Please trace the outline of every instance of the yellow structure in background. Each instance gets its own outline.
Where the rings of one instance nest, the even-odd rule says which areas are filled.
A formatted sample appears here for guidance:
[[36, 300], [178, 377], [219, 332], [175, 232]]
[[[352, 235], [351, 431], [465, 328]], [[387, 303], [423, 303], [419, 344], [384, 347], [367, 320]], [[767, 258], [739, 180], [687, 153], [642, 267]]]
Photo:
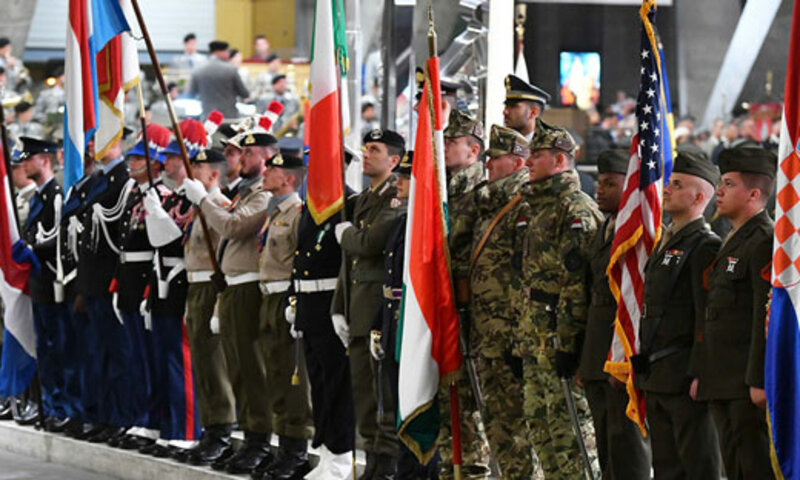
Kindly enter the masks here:
[[271, 49], [286, 61], [294, 54], [295, 32], [295, 2], [291, 0], [216, 0], [216, 37], [227, 41], [232, 47], [240, 50], [245, 59], [253, 55], [253, 39], [255, 35], [262, 34], [266, 35], [271, 45]]

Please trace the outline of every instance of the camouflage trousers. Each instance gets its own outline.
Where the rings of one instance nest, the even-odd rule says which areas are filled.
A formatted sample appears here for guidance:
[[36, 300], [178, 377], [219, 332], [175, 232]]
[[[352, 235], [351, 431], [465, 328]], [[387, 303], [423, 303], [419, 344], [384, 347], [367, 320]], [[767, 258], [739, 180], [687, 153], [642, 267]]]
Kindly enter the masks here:
[[[585, 466], [563, 391], [562, 381], [557, 376], [550, 360], [543, 357], [541, 359], [529, 358], [524, 359], [524, 410], [531, 444], [535, 450], [546, 479], [568, 479], [583, 480], [586, 476]], [[588, 403], [582, 391], [573, 385], [571, 391], [577, 411], [582, 434], [590, 457], [595, 478], [601, 478], [597, 456], [596, 441]]]
[[[463, 467], [488, 465], [489, 451], [483, 430], [483, 426], [465, 369], [463, 367], [461, 373], [456, 382], [458, 396], [461, 433], [462, 463]], [[439, 440], [439, 450], [441, 457], [441, 470], [440, 479], [452, 478], [453, 474], [452, 443], [452, 436], [450, 410], [450, 394], [448, 385], [442, 385], [439, 391], [441, 425]]]
[[504, 358], [489, 358], [479, 356], [476, 360], [480, 386], [484, 401], [486, 416], [483, 421], [491, 452], [496, 457], [503, 479], [530, 479], [534, 468], [534, 462], [527, 424], [523, 411], [523, 380], [516, 378]]

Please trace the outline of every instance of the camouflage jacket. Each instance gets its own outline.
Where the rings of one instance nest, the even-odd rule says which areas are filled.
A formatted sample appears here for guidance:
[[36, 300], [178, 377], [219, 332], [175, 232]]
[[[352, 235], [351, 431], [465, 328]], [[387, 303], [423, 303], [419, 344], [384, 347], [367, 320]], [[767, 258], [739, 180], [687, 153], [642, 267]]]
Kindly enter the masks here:
[[580, 190], [579, 176], [575, 170], [568, 170], [543, 180], [529, 183], [523, 190], [523, 208], [519, 213], [519, 223], [527, 222], [522, 251], [521, 273], [512, 285], [510, 295], [518, 322], [514, 336], [516, 342], [514, 353], [521, 356], [538, 355], [556, 349], [578, 353], [585, 328], [588, 303], [588, 290], [590, 247], [597, 230], [602, 223], [602, 216], [593, 200]]
[[469, 263], [472, 252], [472, 244], [473, 230], [475, 223], [477, 206], [474, 195], [485, 182], [485, 170], [482, 162], [478, 162], [458, 172], [449, 179], [448, 184], [449, 244], [454, 278], [463, 278], [469, 276]]
[[[523, 209], [523, 202], [519, 202], [496, 225], [472, 267], [470, 273], [471, 305], [472, 323], [470, 335], [471, 351], [479, 352], [484, 357], [496, 358], [500, 357], [511, 348], [512, 322], [512, 312], [509, 300], [509, 285], [518, 270], [524, 231], [517, 226], [518, 212]], [[504, 206], [518, 193], [529, 177], [528, 170], [524, 168], [510, 176], [487, 184], [475, 193], [477, 215], [473, 231], [471, 256], [492, 221]]]

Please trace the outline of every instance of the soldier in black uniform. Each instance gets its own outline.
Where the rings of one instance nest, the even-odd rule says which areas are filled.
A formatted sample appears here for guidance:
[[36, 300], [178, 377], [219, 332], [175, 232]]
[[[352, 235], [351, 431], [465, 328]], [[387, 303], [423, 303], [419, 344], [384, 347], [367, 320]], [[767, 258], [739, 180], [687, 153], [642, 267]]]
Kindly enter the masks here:
[[738, 147], [722, 151], [718, 159], [722, 180], [717, 190], [717, 205], [719, 214], [731, 219], [733, 230], [725, 239], [706, 277], [709, 288], [705, 323], [695, 339], [704, 355], [690, 366], [698, 379], [690, 391], [694, 398], [710, 401], [709, 406], [719, 437], [726, 474], [729, 479], [769, 478], [773, 476], [770, 460], [768, 431], [765, 412], [764, 371], [766, 310], [770, 288], [770, 271], [773, 241], [773, 224], [765, 208], [773, 189], [777, 166], [776, 155], [762, 148]]
[[603, 213], [608, 215], [591, 246], [591, 301], [587, 314], [587, 330], [583, 346], [579, 374], [584, 386], [595, 428], [599, 463], [605, 479], [650, 479], [650, 454], [647, 440], [643, 437], [636, 424], [627, 418], [626, 411], [628, 396], [624, 385], [603, 371], [611, 344], [617, 304], [610, 290], [606, 271], [608, 267], [616, 217], [622, 195], [629, 157], [629, 151], [623, 149], [605, 151], [598, 156], [597, 163], [598, 169], [597, 198], [598, 206]]
[[[334, 226], [342, 219], [337, 212], [318, 225], [305, 204], [297, 232], [298, 243], [292, 269], [292, 287], [296, 304], [287, 308], [287, 321], [293, 324], [294, 331], [301, 333], [307, 371], [311, 388], [311, 398], [314, 427], [313, 447], [320, 449], [320, 463], [305, 479], [352, 479], [352, 456], [354, 448], [354, 412], [349, 362], [344, 346], [337, 336], [329, 319], [329, 311], [343, 255], [334, 235]], [[346, 211], [350, 215], [353, 209], [355, 194], [348, 189]], [[345, 156], [348, 165], [355, 155], [346, 149]]]
[[30, 293], [33, 305], [38, 372], [42, 388], [41, 392], [43, 413], [46, 418], [44, 428], [50, 431], [62, 431], [71, 415], [64, 395], [65, 381], [62, 368], [64, 339], [62, 325], [68, 315], [65, 304], [55, 302], [54, 291], [56, 256], [57, 219], [62, 201], [62, 190], [54, 178], [53, 173], [58, 147], [53, 143], [24, 136], [19, 138], [24, 144], [21, 157], [26, 175], [36, 183], [36, 190], [30, 201], [30, 209], [23, 228], [23, 238], [32, 248], [40, 264], [40, 272], [31, 276], [29, 282]]
[[673, 171], [668, 184], [664, 189], [664, 211], [672, 216], [672, 223], [664, 230], [658, 246], [646, 265], [643, 314], [640, 326], [640, 352], [633, 359], [635, 385], [645, 392], [646, 409], [651, 438], [655, 478], [682, 478], [705, 479], [716, 478], [719, 473], [719, 459], [717, 435], [706, 403], [694, 400], [690, 395], [690, 387], [695, 376], [692, 365], [702, 362], [702, 347], [693, 342], [703, 322], [707, 297], [704, 273], [713, 261], [721, 243], [719, 237], [711, 231], [702, 214], [707, 204], [713, 197], [718, 178], [717, 170], [705, 154], [679, 150], [675, 159]]

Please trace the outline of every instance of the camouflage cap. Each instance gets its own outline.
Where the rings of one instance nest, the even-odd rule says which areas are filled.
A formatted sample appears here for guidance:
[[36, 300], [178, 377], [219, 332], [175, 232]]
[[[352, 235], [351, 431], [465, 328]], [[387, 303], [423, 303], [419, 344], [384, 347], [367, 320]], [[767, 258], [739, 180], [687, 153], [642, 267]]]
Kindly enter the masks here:
[[512, 154], [527, 157], [529, 154], [528, 142], [524, 136], [515, 130], [499, 125], [492, 125], [491, 129], [489, 149], [485, 153], [490, 157], [495, 157], [507, 154]]
[[484, 141], [485, 132], [481, 122], [474, 119], [465, 112], [455, 109], [449, 114], [448, 124], [443, 133], [444, 138], [454, 138], [466, 136], [472, 136], [482, 142]]
[[534, 135], [530, 143], [530, 150], [533, 151], [544, 149], [556, 149], [574, 156], [577, 150], [577, 145], [575, 141], [568, 131], [564, 128], [550, 125], [540, 119], [538, 122]]

